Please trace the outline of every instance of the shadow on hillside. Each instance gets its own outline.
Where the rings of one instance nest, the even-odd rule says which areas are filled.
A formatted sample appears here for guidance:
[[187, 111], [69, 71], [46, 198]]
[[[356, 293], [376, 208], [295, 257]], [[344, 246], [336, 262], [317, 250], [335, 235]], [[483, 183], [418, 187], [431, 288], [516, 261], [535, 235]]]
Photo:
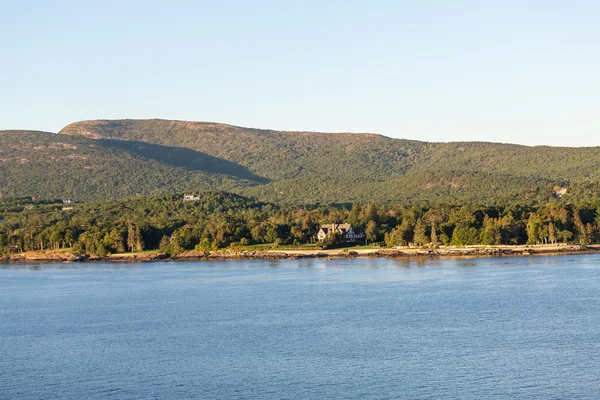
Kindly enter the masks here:
[[242, 179], [251, 180], [262, 184], [269, 183], [269, 179], [255, 175], [246, 168], [238, 164], [225, 160], [200, 152], [186, 148], [165, 146], [156, 144], [142, 142], [103, 139], [98, 140], [103, 146], [126, 150], [132, 153], [166, 163], [172, 166], [213, 173], [223, 174]]

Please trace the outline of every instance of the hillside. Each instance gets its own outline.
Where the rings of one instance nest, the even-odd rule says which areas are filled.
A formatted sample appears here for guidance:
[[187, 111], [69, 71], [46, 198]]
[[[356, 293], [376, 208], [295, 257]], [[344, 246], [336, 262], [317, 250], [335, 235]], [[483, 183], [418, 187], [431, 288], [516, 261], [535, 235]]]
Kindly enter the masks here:
[[158, 120], [98, 120], [73, 123], [61, 130], [61, 134], [100, 140], [112, 146], [123, 147], [128, 143], [148, 143], [172, 147], [182, 147], [205, 154], [243, 169], [249, 173], [245, 177], [262, 184], [240, 189], [241, 193], [254, 195], [266, 200], [283, 200], [301, 202], [339, 202], [373, 200], [450, 201], [489, 202], [522, 199], [541, 201], [552, 196], [552, 188], [577, 182], [598, 180], [600, 176], [600, 148], [565, 148], [541, 146], [533, 147], [506, 144], [473, 142], [455, 143], [432, 143], [391, 138], [373, 134], [294, 132], [253, 129], [213, 123]]
[[326, 176], [336, 175], [377, 180], [382, 180], [405, 173], [416, 152], [423, 151], [428, 145], [421, 142], [393, 139], [378, 135], [342, 133], [336, 134], [305, 132], [284, 132], [243, 128], [223, 124], [158, 120], [124, 120], [120, 121], [87, 121], [71, 124], [61, 130], [60, 134], [83, 136], [96, 139], [112, 139], [161, 144], [162, 145], [184, 147], [205, 153], [243, 166], [255, 174], [271, 180], [293, 179], [303, 175], [318, 174]]
[[98, 120], [71, 123], [58, 134], [28, 131], [0, 131], [0, 196], [36, 196], [42, 198], [74, 198], [80, 200], [120, 199], [140, 195], [225, 190], [267, 201], [281, 201], [298, 203], [376, 201], [497, 204], [516, 201], [529, 203], [544, 202], [555, 196], [553, 189], [558, 186], [569, 186], [568, 195], [583, 199], [594, 199], [600, 195], [600, 148], [578, 148], [536, 147], [491, 143], [433, 143], [390, 138], [374, 134], [289, 132], [245, 128], [213, 123], [154, 120], [129, 120], [111, 121]]
[[[221, 169], [232, 174], [215, 174], [217, 168], [212, 157], [201, 155], [186, 149], [177, 150], [165, 149], [161, 146], [141, 145], [136, 147], [138, 151], [117, 146], [82, 137], [59, 135], [46, 132], [28, 131], [0, 131], [0, 195], [13, 197], [24, 196], [36, 196], [42, 198], [73, 198], [79, 200], [118, 198], [182, 191], [200, 191], [218, 187], [233, 190], [258, 183], [249, 179], [252, 175], [242, 170], [226, 165]], [[171, 155], [162, 157], [149, 157], [139, 154], [145, 146], [151, 152]], [[178, 153], [185, 161], [175, 159]]]
[[86, 136], [97, 139], [116, 139], [184, 147], [205, 153], [246, 167], [255, 174], [274, 180], [290, 179], [306, 173], [340, 174], [378, 180], [382, 180], [416, 170], [460, 170], [509, 173], [518, 176], [545, 176], [551, 179], [570, 179], [588, 177], [600, 177], [600, 147], [578, 148], [539, 146], [535, 147], [508, 144], [472, 142], [432, 143], [390, 138], [375, 134], [290, 132], [244, 128], [224, 124], [160, 120], [123, 120], [115, 121], [98, 120], [73, 123], [62, 129], [61, 134]]

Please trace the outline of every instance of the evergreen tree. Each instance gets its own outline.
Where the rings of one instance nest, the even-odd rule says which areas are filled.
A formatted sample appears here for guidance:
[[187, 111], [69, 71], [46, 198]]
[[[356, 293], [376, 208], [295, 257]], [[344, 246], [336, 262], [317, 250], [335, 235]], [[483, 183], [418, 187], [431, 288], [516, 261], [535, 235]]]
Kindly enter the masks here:
[[177, 229], [172, 235], [170, 241], [170, 248], [171, 254], [178, 254], [182, 253], [185, 249], [182, 245], [181, 235], [179, 231]]
[[534, 244], [539, 243], [540, 231], [542, 222], [540, 216], [535, 213], [531, 213], [531, 214], [528, 220], [527, 227], [527, 244]]
[[501, 242], [501, 235], [500, 228], [496, 219], [488, 217], [489, 216], [485, 215], [481, 235], [480, 243], [483, 245], [499, 245]]
[[159, 246], [159, 250], [164, 253], [167, 254], [172, 254], [170, 239], [169, 239], [168, 235], [163, 235], [160, 242]]
[[137, 245], [135, 233], [135, 229], [131, 221], [128, 221], [127, 242], [127, 247], [130, 252], [132, 252], [136, 249]]
[[144, 250], [145, 246], [142, 233], [138, 225], [135, 230], [135, 249], [138, 253]]
[[435, 223], [432, 223], [431, 228], [431, 245], [435, 247], [436, 247], [440, 244], [439, 243], [436, 231]]
[[418, 219], [414, 230], [414, 241], [415, 245], [421, 246], [425, 245], [429, 243], [429, 239], [426, 234], [426, 231], [425, 226], [422, 220], [423, 219]]
[[[365, 232], [366, 238], [368, 242], [374, 242], [378, 240], [379, 239], [378, 234], [378, 228], [377, 224], [374, 220], [370, 219], [367, 224], [366, 227]], [[374, 206], [370, 205], [369, 210], [374, 210]]]
[[553, 222], [551, 221], [548, 226], [548, 233], [549, 239], [552, 244], [555, 244], [557, 240], [556, 231], [555, 227]]

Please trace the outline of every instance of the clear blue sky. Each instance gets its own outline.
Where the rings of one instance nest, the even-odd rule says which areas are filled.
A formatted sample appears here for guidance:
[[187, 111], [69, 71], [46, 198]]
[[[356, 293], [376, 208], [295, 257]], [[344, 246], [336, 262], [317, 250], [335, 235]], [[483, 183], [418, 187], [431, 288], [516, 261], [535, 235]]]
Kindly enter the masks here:
[[87, 119], [156, 118], [223, 122], [242, 126], [290, 130], [374, 132], [390, 136], [432, 141], [480, 140], [531, 144], [574, 145], [600, 145], [600, 0], [525, 0], [267, 1], [110, 1], [0, 1], [0, 129], [31, 129], [57, 131], [70, 122]]

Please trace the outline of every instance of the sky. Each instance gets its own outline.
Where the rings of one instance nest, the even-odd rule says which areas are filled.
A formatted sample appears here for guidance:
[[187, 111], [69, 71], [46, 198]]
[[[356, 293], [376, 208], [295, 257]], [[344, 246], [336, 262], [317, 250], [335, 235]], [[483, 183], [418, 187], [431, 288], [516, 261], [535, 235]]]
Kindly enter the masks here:
[[221, 122], [246, 127], [304, 131], [381, 133], [386, 136], [430, 141], [491, 141], [533, 145], [600, 146], [600, 0], [507, 0], [283, 1], [202, 1], [118, 1], [0, 0], [0, 129], [30, 129], [56, 132], [71, 122], [90, 119], [152, 118]]

